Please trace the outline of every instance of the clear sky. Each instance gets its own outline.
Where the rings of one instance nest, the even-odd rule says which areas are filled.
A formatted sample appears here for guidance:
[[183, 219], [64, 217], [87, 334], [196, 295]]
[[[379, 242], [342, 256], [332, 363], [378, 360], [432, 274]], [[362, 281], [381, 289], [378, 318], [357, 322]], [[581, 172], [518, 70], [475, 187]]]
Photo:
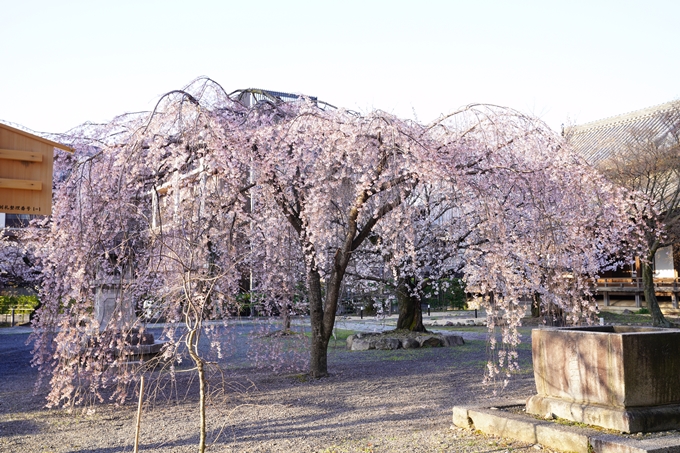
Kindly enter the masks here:
[[611, 1], [547, 0], [354, 1], [250, 0], [132, 1], [0, 0], [0, 119], [43, 132], [62, 132], [86, 121], [105, 121], [120, 113], [151, 109], [161, 94], [182, 87], [201, 74], [213, 78], [228, 91], [251, 87], [312, 95], [337, 106], [363, 111], [377, 108], [425, 122], [467, 104], [479, 102], [508, 106], [538, 116], [558, 131], [562, 123], [583, 123], [680, 98], [680, 0]]

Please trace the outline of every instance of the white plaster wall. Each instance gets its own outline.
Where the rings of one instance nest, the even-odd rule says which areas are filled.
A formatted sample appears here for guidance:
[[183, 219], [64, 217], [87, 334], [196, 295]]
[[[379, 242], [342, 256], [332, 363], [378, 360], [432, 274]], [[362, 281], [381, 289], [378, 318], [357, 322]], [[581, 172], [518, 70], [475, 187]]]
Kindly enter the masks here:
[[677, 276], [674, 268], [673, 261], [673, 253], [672, 246], [668, 246], [659, 249], [655, 255], [655, 278], [676, 278]]

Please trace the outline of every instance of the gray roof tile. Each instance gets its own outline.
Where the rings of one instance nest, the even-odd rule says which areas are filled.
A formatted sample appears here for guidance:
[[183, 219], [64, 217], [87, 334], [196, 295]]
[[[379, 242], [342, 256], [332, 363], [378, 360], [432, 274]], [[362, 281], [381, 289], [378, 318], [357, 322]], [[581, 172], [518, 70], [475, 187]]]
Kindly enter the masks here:
[[574, 149], [593, 165], [597, 165], [608, 159], [616, 151], [625, 148], [643, 147], [652, 145], [658, 147], [671, 142], [677, 143], [680, 132], [680, 100], [667, 103], [585, 124], [565, 128], [564, 134]]

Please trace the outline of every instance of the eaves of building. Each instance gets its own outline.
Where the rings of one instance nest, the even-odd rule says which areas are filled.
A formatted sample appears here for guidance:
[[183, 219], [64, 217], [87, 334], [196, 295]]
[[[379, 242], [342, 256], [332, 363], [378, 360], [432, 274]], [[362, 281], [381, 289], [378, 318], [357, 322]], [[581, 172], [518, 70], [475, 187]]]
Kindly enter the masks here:
[[659, 147], [669, 142], [677, 143], [680, 132], [680, 101], [673, 101], [667, 103], [604, 119], [580, 125], [566, 127], [563, 133], [573, 148], [577, 152], [593, 165], [598, 165], [611, 157], [618, 151], [624, 148], [655, 146]]

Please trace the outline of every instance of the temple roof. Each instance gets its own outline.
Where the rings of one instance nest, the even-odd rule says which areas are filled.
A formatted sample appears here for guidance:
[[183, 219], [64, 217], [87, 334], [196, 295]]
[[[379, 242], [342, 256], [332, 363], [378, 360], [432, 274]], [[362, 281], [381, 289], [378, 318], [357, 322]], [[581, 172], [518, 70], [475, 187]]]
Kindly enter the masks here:
[[583, 156], [590, 164], [597, 165], [611, 157], [613, 153], [623, 147], [630, 148], [652, 146], [658, 147], [668, 143], [678, 143], [678, 137], [680, 133], [680, 101], [673, 101], [667, 103], [592, 122], [565, 128], [564, 135], [577, 152]]

